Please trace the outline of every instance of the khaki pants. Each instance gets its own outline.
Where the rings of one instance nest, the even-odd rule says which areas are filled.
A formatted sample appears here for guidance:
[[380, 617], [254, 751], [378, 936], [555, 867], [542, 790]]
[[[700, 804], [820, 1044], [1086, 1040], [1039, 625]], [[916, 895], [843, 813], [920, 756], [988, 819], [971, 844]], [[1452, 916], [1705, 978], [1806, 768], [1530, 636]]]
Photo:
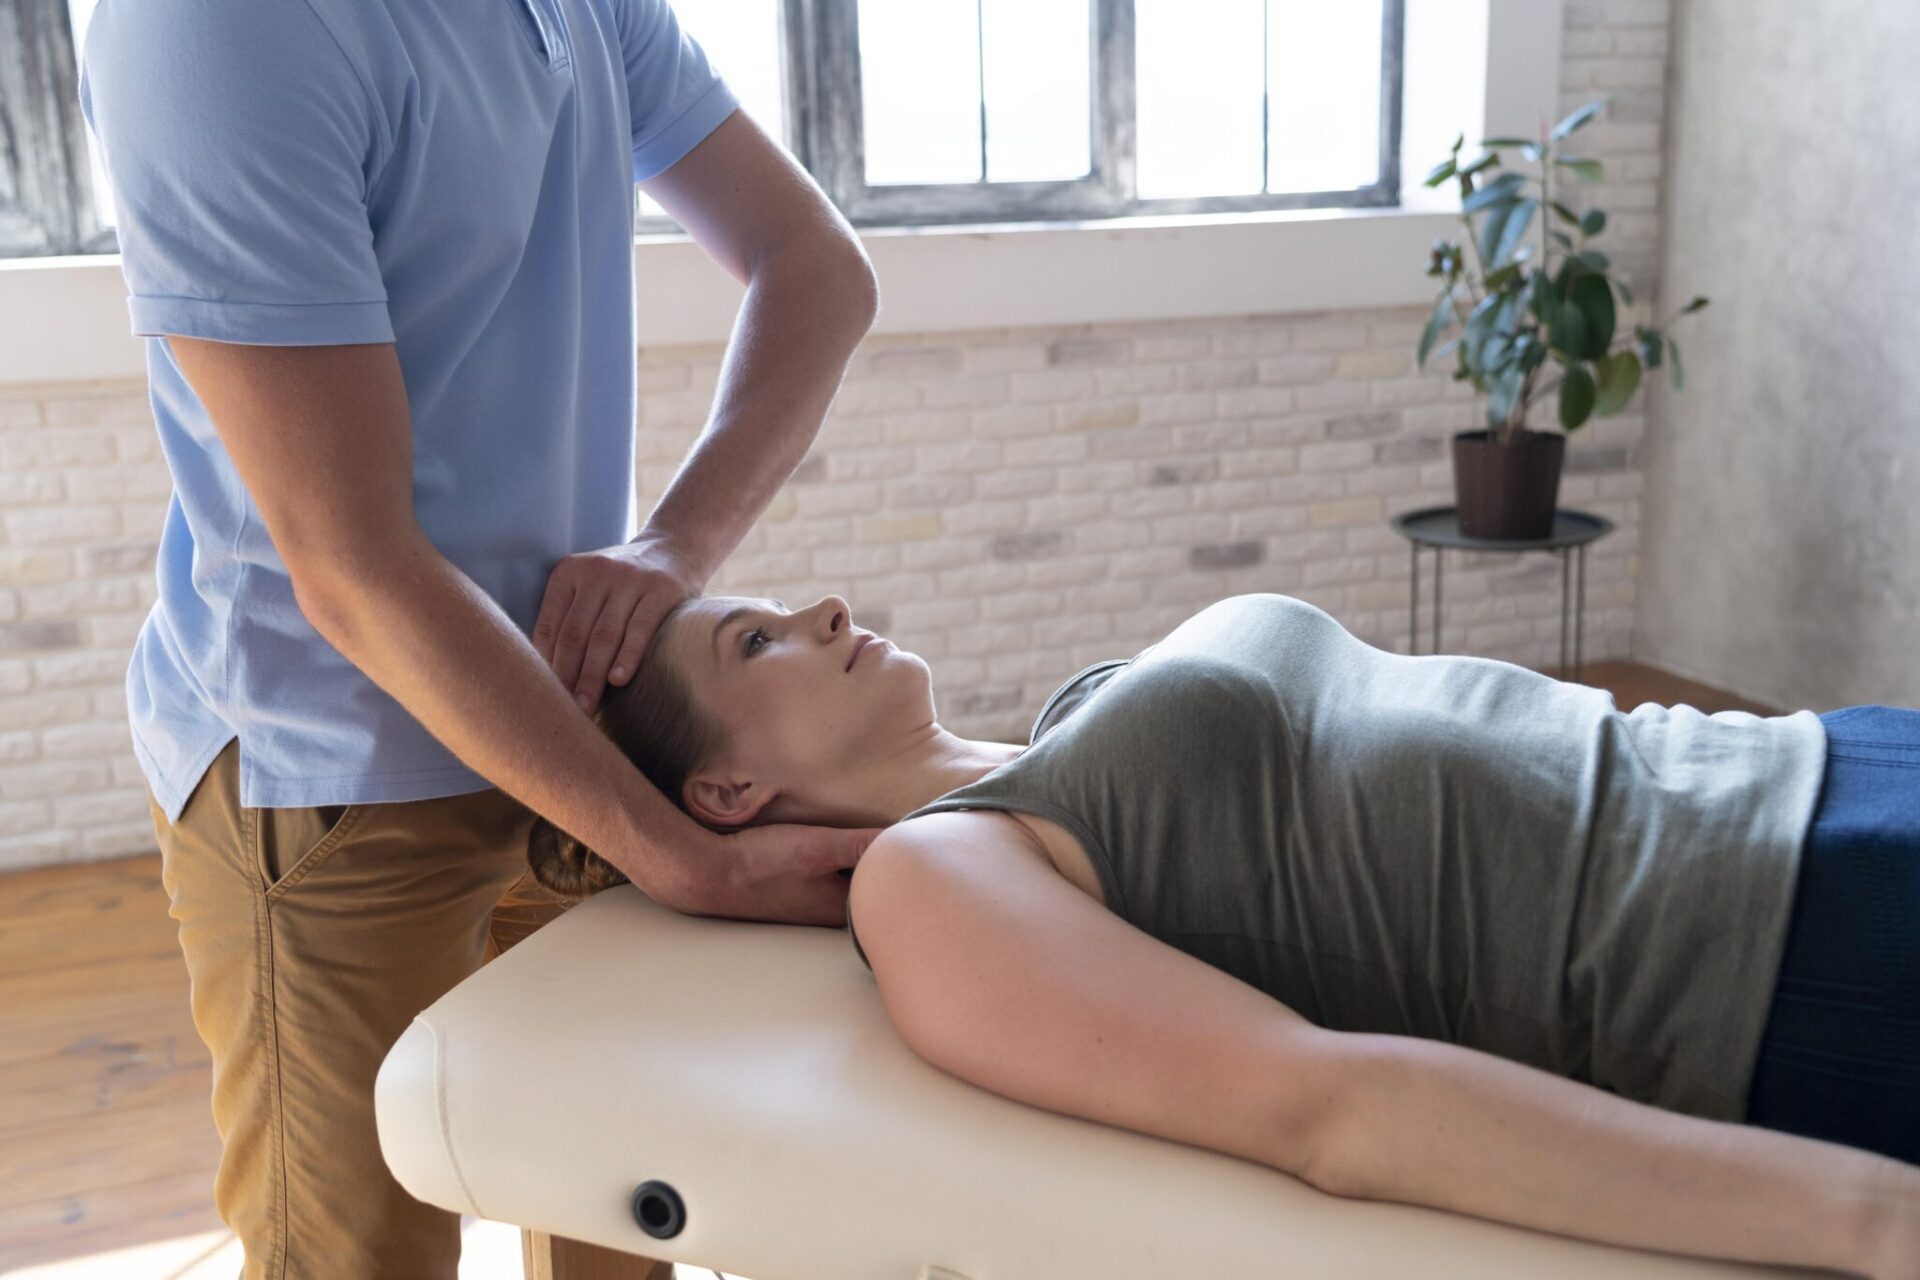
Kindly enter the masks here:
[[563, 911], [568, 904], [533, 881], [524, 856], [533, 812], [498, 787], [458, 796], [398, 803], [280, 809], [239, 805], [237, 738], [217, 757], [173, 824], [148, 794], [162, 857], [162, 877], [189, 971], [193, 1020], [212, 1055], [214, 1120], [223, 1145], [215, 1186], [216, 1209], [246, 1248], [246, 1280], [454, 1280], [460, 1247], [458, 1215], [416, 1201], [396, 1183], [379, 1154], [372, 1088], [379, 1064], [413, 1016], [485, 962]]

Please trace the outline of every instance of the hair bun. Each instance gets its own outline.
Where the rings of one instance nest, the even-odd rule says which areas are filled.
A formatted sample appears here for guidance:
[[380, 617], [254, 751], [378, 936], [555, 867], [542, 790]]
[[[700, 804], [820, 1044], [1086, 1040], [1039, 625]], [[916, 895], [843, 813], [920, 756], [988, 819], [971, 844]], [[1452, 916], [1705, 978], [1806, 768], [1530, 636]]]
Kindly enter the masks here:
[[581, 842], [542, 816], [536, 815], [528, 837], [528, 864], [536, 880], [551, 891], [564, 897], [580, 899], [629, 881], [628, 877]]

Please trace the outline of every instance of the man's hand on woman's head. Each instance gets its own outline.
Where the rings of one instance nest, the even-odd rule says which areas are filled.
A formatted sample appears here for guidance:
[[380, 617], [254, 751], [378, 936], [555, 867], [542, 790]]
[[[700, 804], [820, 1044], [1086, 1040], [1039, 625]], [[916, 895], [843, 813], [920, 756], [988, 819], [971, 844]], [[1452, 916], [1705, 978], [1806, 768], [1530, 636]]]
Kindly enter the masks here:
[[551, 572], [531, 637], [533, 645], [586, 712], [594, 711], [607, 684], [623, 685], [631, 678], [663, 618], [679, 603], [702, 592], [704, 581], [688, 559], [667, 541], [642, 537], [630, 543], [563, 557]]

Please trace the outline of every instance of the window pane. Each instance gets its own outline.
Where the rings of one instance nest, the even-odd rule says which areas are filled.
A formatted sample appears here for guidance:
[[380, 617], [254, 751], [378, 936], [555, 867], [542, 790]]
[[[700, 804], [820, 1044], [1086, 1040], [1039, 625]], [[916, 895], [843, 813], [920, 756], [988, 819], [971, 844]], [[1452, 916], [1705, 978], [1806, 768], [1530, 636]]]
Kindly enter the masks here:
[[[98, 144], [91, 129], [85, 129], [94, 197], [98, 216], [103, 226], [112, 227], [117, 225], [113, 194], [107, 173], [99, 153]], [[83, 50], [86, 30], [97, 0], [69, 0], [69, 15], [76, 61]]]
[[995, 182], [1068, 180], [1085, 176], [1091, 168], [1090, 111], [1090, 39], [1092, 0], [982, 0], [987, 118], [987, 178]]
[[[791, 149], [792, 141], [782, 88], [779, 39], [780, 21], [778, 0], [671, 0], [671, 7], [683, 30], [705, 49], [713, 68], [724, 78], [747, 112], [764, 131]], [[666, 217], [664, 208], [641, 192], [637, 212], [644, 217]]]
[[1136, 0], [1137, 179], [1141, 198], [1166, 198], [1259, 193], [1262, 189], [1262, 52], [1263, 18], [1261, 0]]
[[864, 121], [865, 181], [870, 185], [978, 182], [982, 177], [978, 0], [860, 0], [857, 13]]
[[1269, 191], [1278, 192], [1347, 190], [1376, 182], [1380, 176], [1380, 107], [1383, 18], [1381, 0], [1345, 0], [1334, 6], [1305, 0], [1270, 0], [1268, 85], [1271, 120], [1269, 140]]

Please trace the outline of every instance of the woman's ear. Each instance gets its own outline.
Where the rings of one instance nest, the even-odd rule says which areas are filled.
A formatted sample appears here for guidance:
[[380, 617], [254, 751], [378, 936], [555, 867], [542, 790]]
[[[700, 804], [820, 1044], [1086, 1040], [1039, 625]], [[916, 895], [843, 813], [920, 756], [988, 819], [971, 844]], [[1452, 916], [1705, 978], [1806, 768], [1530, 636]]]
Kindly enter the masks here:
[[737, 826], [748, 824], [774, 797], [775, 792], [761, 784], [750, 780], [732, 780], [719, 773], [702, 773], [689, 779], [684, 788], [684, 795], [688, 808], [696, 818], [718, 825]]

